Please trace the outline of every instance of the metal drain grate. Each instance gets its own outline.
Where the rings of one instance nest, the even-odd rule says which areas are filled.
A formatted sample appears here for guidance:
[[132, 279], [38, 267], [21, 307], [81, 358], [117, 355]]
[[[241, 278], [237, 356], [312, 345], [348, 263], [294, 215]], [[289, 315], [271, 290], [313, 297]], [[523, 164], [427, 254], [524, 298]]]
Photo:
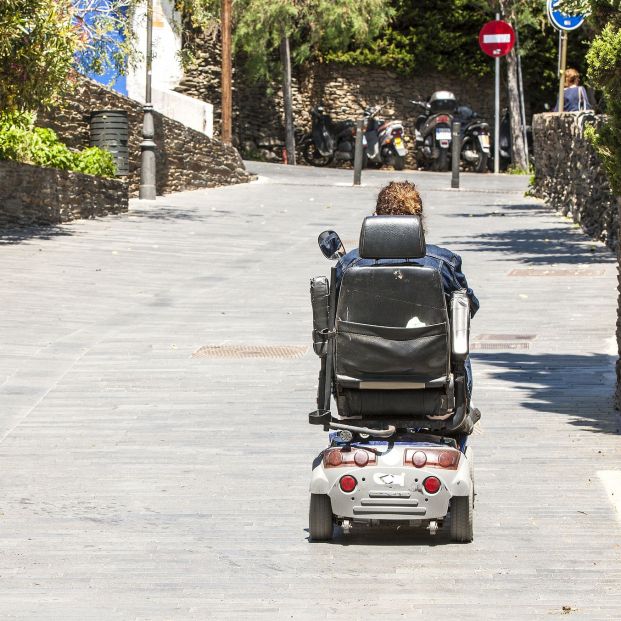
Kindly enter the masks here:
[[530, 349], [530, 342], [536, 339], [536, 334], [499, 334], [489, 333], [478, 335], [470, 345], [470, 351], [488, 351], [511, 350], [526, 350]]
[[470, 344], [470, 351], [511, 350], [528, 350], [530, 347], [530, 343], [526, 342], [474, 342]]
[[589, 268], [517, 268], [508, 272], [508, 276], [525, 277], [600, 277], [605, 275], [605, 269]]
[[290, 359], [302, 357], [307, 351], [309, 347], [301, 346], [279, 345], [208, 345], [200, 348], [192, 354], [192, 358], [231, 358], [235, 359], [246, 358], [277, 359]]
[[488, 333], [479, 335], [473, 340], [478, 341], [498, 341], [502, 342], [525, 341], [531, 341], [536, 338], [536, 334], [504, 334]]

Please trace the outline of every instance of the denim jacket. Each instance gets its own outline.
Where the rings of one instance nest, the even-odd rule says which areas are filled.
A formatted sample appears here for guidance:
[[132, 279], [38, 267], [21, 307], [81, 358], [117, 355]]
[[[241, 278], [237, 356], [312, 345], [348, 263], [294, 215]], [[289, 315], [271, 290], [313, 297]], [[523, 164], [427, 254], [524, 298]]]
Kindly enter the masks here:
[[417, 259], [379, 259], [379, 260], [360, 258], [357, 249], [352, 250], [340, 259], [336, 267], [337, 288], [339, 286], [345, 271], [353, 265], [363, 266], [380, 265], [400, 265], [407, 263], [436, 268], [440, 272], [444, 291], [447, 297], [447, 305], [453, 292], [460, 289], [466, 289], [470, 302], [471, 316], [474, 316], [479, 308], [480, 304], [472, 289], [468, 286], [466, 278], [461, 269], [462, 260], [460, 256], [447, 249], [432, 245], [427, 245], [425, 257]]

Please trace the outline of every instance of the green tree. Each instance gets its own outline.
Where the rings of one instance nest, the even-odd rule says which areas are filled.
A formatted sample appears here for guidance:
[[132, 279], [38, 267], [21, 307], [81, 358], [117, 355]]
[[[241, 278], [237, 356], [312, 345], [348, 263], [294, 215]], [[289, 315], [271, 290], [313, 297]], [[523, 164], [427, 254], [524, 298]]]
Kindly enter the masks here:
[[75, 52], [83, 47], [84, 42], [74, 24], [71, 0], [3, 0], [0, 4], [0, 109], [4, 112], [33, 109], [41, 105], [49, 105], [55, 102], [66, 87], [68, 75], [72, 67]]
[[393, 14], [388, 0], [237, 0], [234, 4], [234, 41], [237, 49], [244, 54], [254, 75], [259, 78], [272, 76], [279, 65], [282, 73], [285, 114], [286, 143], [289, 160], [295, 162], [290, 67], [291, 63], [298, 64], [310, 58], [370, 41], [388, 21]]

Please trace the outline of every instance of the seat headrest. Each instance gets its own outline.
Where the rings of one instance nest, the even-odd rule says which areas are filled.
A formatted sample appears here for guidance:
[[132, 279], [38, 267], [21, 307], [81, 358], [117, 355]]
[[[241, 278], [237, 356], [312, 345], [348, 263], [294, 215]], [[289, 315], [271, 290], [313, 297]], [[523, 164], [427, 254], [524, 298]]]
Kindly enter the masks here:
[[377, 259], [413, 259], [425, 257], [426, 249], [423, 227], [419, 215], [383, 215], [366, 217], [362, 225], [359, 246], [359, 254], [360, 258]]

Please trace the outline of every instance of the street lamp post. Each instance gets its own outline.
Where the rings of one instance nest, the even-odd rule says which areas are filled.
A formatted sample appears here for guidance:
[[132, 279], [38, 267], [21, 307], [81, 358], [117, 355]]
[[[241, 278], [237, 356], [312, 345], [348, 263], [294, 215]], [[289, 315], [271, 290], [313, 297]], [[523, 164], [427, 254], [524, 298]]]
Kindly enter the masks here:
[[156, 200], [156, 170], [154, 133], [153, 106], [151, 101], [152, 49], [153, 9], [153, 0], [147, 0], [147, 43], [146, 66], [146, 85], [142, 135], [143, 139], [140, 146], [141, 150], [141, 165], [139, 195], [139, 199], [150, 200]]

